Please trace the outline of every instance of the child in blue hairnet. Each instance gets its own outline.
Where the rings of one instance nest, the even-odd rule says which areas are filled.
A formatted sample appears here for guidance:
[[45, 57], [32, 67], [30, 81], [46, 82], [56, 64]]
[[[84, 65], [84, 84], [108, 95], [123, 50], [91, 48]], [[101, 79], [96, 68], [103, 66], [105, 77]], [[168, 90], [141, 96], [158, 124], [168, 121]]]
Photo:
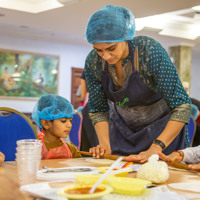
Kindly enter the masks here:
[[47, 95], [43, 96], [39, 99], [34, 108], [32, 115], [32, 117], [40, 128], [42, 128], [42, 133], [39, 133], [39, 137], [43, 143], [42, 148], [42, 159], [57, 159], [72, 158], [76, 158], [81, 157], [81, 154], [77, 152], [77, 150], [75, 146], [71, 144], [66, 143], [62, 138], [66, 138], [71, 130], [72, 126], [72, 120], [74, 112], [74, 108], [68, 100], [58, 95], [52, 94]]

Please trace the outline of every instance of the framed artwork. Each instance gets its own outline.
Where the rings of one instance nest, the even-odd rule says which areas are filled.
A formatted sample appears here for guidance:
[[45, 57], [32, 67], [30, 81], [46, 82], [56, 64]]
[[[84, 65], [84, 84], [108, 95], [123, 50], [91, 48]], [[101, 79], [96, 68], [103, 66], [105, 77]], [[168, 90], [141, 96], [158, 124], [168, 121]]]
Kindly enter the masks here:
[[0, 96], [4, 98], [37, 98], [48, 93], [55, 94], [57, 93], [58, 85], [59, 56], [37, 54], [33, 53], [8, 50], [4, 50], [0, 49]]

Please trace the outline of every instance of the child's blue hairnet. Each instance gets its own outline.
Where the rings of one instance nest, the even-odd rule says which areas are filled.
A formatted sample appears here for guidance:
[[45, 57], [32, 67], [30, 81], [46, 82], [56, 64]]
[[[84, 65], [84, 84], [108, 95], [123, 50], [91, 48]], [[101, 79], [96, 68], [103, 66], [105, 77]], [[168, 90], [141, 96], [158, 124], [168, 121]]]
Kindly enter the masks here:
[[42, 96], [37, 102], [33, 110], [32, 115], [32, 119], [37, 123], [40, 128], [42, 128], [41, 119], [47, 120], [51, 120], [63, 118], [73, 118], [74, 110], [74, 109], [70, 102], [66, 99], [65, 98], [58, 95], [52, 94], [47, 94], [49, 95]]
[[135, 25], [134, 16], [131, 11], [126, 8], [112, 5], [108, 5], [106, 6], [105, 6], [100, 10], [94, 13], [90, 18], [87, 25], [86, 30], [86, 37], [88, 42], [91, 43], [100, 43], [111, 42], [109, 43], [116, 42], [120, 42], [133, 39], [133, 38], [135, 34]]

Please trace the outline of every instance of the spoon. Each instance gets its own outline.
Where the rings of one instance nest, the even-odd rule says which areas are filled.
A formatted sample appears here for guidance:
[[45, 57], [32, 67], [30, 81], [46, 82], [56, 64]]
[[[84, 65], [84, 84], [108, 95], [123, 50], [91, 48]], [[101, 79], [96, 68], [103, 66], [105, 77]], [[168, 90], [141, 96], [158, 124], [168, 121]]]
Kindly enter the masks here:
[[89, 191], [90, 194], [93, 193], [98, 186], [106, 177], [107, 176], [108, 176], [117, 164], [122, 161], [123, 157], [119, 157], [108, 169], [101, 177], [93, 186]]

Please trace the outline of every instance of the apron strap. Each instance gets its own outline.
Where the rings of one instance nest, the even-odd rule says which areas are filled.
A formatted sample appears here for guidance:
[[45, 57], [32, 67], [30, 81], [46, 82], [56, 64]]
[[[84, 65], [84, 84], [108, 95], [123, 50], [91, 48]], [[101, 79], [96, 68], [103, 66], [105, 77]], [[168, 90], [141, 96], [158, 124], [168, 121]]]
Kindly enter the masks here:
[[139, 71], [139, 64], [138, 51], [138, 47], [135, 48], [134, 57], [134, 69], [137, 71]]

